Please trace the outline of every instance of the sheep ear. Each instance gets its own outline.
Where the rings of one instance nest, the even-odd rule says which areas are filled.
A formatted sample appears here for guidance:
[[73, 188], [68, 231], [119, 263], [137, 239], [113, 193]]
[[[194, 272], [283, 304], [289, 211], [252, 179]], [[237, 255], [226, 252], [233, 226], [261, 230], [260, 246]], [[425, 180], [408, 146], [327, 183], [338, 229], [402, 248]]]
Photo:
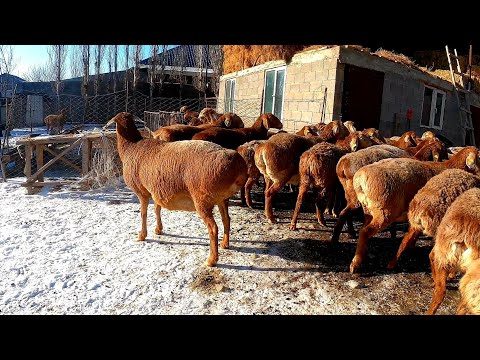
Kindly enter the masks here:
[[434, 161], [438, 162], [439, 158], [439, 154], [438, 153], [434, 153], [433, 157], [434, 159]]
[[263, 126], [267, 129], [269, 129], [270, 125], [269, 123], [269, 119], [268, 115], [264, 115], [263, 118], [262, 123], [263, 121]]
[[339, 127], [337, 123], [336, 122], [333, 126], [332, 131], [334, 135], [337, 135], [339, 132]]
[[404, 139], [404, 142], [407, 143], [410, 141], [411, 136], [410, 135], [406, 135]]
[[472, 152], [467, 156], [466, 160], [466, 164], [469, 169], [473, 169], [475, 167], [476, 159], [475, 153]]
[[352, 151], [355, 152], [357, 150], [358, 146], [358, 138], [352, 138], [352, 140], [350, 142], [350, 146]]

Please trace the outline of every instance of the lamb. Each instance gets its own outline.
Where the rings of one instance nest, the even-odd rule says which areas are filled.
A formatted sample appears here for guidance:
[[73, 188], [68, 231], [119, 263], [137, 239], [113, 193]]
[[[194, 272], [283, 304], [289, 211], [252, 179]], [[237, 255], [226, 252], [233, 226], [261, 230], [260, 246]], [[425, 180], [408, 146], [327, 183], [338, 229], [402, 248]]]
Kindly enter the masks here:
[[281, 121], [274, 115], [270, 113], [264, 113], [258, 117], [254, 124], [250, 127], [239, 129], [229, 130], [231, 129], [224, 129], [217, 127], [212, 127], [196, 134], [192, 138], [192, 140], [200, 140], [209, 141], [220, 145], [225, 148], [236, 149], [241, 145], [252, 140], [263, 140], [267, 139], [268, 128], [274, 128], [281, 129], [283, 125]]
[[410, 203], [408, 213], [409, 229], [403, 238], [396, 255], [388, 265], [388, 269], [393, 269], [396, 265], [401, 255], [406, 248], [412, 248], [421, 233], [434, 238], [438, 227], [448, 208], [457, 197], [468, 189], [480, 187], [480, 177], [459, 169], [447, 169], [428, 180], [424, 187], [419, 190]]
[[143, 241], [147, 235], [146, 219], [149, 200], [153, 197], [157, 222], [154, 234], [160, 234], [162, 230], [162, 225], [160, 213], [162, 207], [171, 210], [196, 211], [207, 226], [210, 240], [210, 255], [206, 264], [214, 267], [218, 261], [218, 229], [212, 213], [214, 206], [218, 206], [222, 219], [224, 230], [223, 240], [221, 244], [222, 248], [229, 248], [230, 218], [228, 212], [228, 202], [230, 197], [240, 190], [247, 178], [247, 165], [241, 156], [235, 151], [224, 149], [215, 144], [201, 141], [185, 141], [170, 143], [155, 139], [143, 139], [140, 133], [135, 127], [133, 114], [125, 112], [120, 112], [106, 124], [105, 128], [116, 122], [117, 130], [117, 145], [120, 158], [123, 164], [123, 177], [126, 184], [137, 195], [141, 207], [142, 227], [137, 239]]
[[210, 108], [205, 108], [200, 111], [198, 117], [203, 124], [208, 124], [215, 123], [218, 118], [221, 117], [222, 114], [217, 113], [214, 109]]
[[459, 306], [457, 312], [458, 315], [470, 314], [475, 315], [480, 315], [480, 260], [473, 260], [468, 266], [465, 274], [462, 278], [459, 283], [459, 287], [461, 298]]
[[391, 145], [404, 149], [409, 147], [413, 147], [417, 145], [417, 137], [414, 131], [408, 131], [401, 135], [399, 139], [397, 140], [393, 140], [392, 138], [388, 139], [386, 139], [387, 143], [387, 144]]
[[[426, 314], [433, 315], [442, 302], [446, 292], [446, 281], [449, 273], [460, 271], [463, 272], [469, 268], [469, 275], [460, 285], [464, 295], [470, 276], [475, 269], [473, 261], [478, 260], [480, 256], [480, 189], [474, 188], [466, 191], [458, 197], [449, 207], [437, 230], [434, 247], [430, 253], [430, 261], [433, 280], [435, 285], [432, 300], [428, 310]], [[464, 314], [467, 304], [463, 295], [459, 308], [459, 312]], [[479, 293], [477, 292], [474, 299], [478, 302]]]
[[49, 115], [44, 118], [44, 121], [47, 127], [47, 130], [48, 134], [58, 134], [63, 131], [63, 129], [66, 119], [67, 113], [66, 109], [62, 109], [59, 114], [53, 114]]
[[195, 134], [212, 127], [241, 128], [244, 126], [243, 122], [238, 115], [231, 113], [227, 113], [218, 118], [214, 123], [210, 124], [203, 124], [198, 126], [194, 126], [178, 124], [174, 125], [166, 126], [160, 128], [153, 132], [153, 137], [161, 140], [170, 142], [184, 140], [190, 140]]
[[406, 151], [390, 145], [385, 144], [383, 145], [375, 145], [366, 149], [363, 149], [356, 152], [344, 155], [338, 162], [336, 169], [336, 173], [345, 193], [345, 197], [347, 201], [347, 205], [340, 213], [332, 235], [332, 242], [338, 242], [341, 231], [346, 221], [348, 220], [348, 232], [353, 239], [356, 235], [353, 228], [352, 217], [353, 212], [361, 207], [353, 186], [353, 177], [358, 170], [364, 166], [375, 163], [380, 160], [389, 158], [410, 157]]
[[441, 161], [449, 159], [447, 150], [445, 146], [438, 138], [435, 138], [431, 140], [426, 139], [427, 143], [416, 152], [414, 156], [417, 160], [426, 161]]
[[255, 163], [265, 179], [266, 184], [265, 197], [265, 213], [269, 222], [275, 223], [276, 221], [273, 215], [272, 204], [273, 196], [277, 193], [288, 183], [295, 185], [299, 184], [299, 163], [302, 153], [317, 143], [325, 141], [333, 142], [337, 140], [343, 139], [349, 134], [347, 128], [339, 121], [333, 121], [325, 126], [320, 136], [305, 137], [287, 133], [278, 134], [269, 139], [264, 143], [259, 145], [255, 151]]
[[259, 178], [261, 177], [261, 173], [255, 164], [254, 158], [255, 150], [259, 144], [263, 143], [267, 140], [253, 140], [242, 145], [237, 148], [238, 152], [246, 162], [248, 170], [247, 169], [248, 177], [247, 181], [245, 184], [244, 188], [242, 188], [241, 195], [242, 203], [245, 201], [248, 207], [252, 208], [251, 193], [251, 189], [255, 183], [259, 184], [258, 183]]
[[326, 226], [326, 224], [321, 207], [321, 201], [327, 194], [328, 198], [328, 207], [332, 208], [334, 198], [337, 192], [337, 203], [339, 195], [337, 190], [340, 190], [343, 198], [343, 192], [337, 176], [334, 172], [339, 159], [348, 152], [367, 147], [372, 145], [371, 140], [360, 132], [351, 134], [343, 140], [338, 141], [335, 145], [328, 143], [320, 143], [305, 151], [301, 156], [299, 164], [300, 183], [295, 210], [292, 219], [290, 227], [291, 230], [296, 230], [296, 224], [305, 193], [313, 186], [318, 190], [318, 195], [315, 203], [316, 207], [316, 215], [319, 223]]
[[368, 239], [392, 223], [407, 221], [408, 209], [409, 204], [415, 195], [426, 183], [432, 177], [449, 168], [463, 169], [476, 174], [480, 173], [480, 160], [478, 156], [480, 149], [470, 146], [463, 149], [449, 160], [442, 162], [424, 162], [409, 158], [387, 159], [365, 166], [357, 171], [353, 179], [353, 183], [356, 195], [364, 210], [365, 220], [360, 232], [355, 255], [350, 266], [350, 272], [355, 272], [360, 266], [366, 254], [366, 247]]

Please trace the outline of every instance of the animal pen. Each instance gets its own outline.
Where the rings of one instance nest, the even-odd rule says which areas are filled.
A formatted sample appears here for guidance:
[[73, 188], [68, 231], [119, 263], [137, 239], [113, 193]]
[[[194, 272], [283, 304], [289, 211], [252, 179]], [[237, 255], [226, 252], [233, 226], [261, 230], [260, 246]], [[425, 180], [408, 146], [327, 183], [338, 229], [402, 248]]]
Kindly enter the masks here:
[[[121, 164], [117, 154], [115, 132], [102, 132], [101, 127], [111, 118], [121, 111], [127, 111], [144, 120], [148, 128], [154, 130], [161, 126], [183, 121], [183, 114], [178, 111], [183, 106], [187, 106], [190, 110], [198, 111], [207, 106], [216, 107], [216, 99], [150, 98], [138, 92], [128, 94], [124, 91], [86, 98], [79, 96], [66, 95], [52, 96], [41, 94], [26, 95], [20, 94], [6, 100], [5, 130], [1, 141], [0, 170], [2, 181], [20, 182], [30, 193], [34, 193], [44, 186], [77, 185], [84, 189], [102, 185], [121, 175]], [[51, 135], [47, 133], [43, 119], [48, 115], [58, 113], [64, 109], [67, 114], [64, 130], [59, 135]]]

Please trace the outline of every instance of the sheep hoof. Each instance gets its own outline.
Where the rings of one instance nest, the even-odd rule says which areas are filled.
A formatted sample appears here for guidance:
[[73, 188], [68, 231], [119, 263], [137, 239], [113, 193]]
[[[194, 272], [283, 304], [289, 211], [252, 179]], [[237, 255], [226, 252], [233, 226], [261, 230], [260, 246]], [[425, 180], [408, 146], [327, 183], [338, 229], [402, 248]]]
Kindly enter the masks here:
[[221, 243], [221, 247], [224, 249], [229, 249], [229, 242], [227, 241], [222, 241]]
[[327, 227], [327, 224], [325, 220], [318, 220], [318, 223], [323, 226], [326, 227]]
[[396, 259], [392, 259], [387, 266], [388, 271], [389, 270], [393, 270], [395, 267], [397, 263], [397, 260]]
[[331, 215], [331, 213], [330, 209], [326, 208], [324, 211], [324, 214], [327, 215]]
[[162, 232], [162, 228], [157, 228], [159, 227], [155, 228], [154, 232], [156, 235], [160, 235]]
[[138, 240], [140, 241], [144, 241], [146, 237], [147, 233], [145, 232], [140, 232], [138, 235]]
[[271, 224], [276, 224], [277, 222], [275, 218], [268, 218], [268, 222]]
[[360, 257], [356, 256], [355, 256], [350, 265], [350, 273], [352, 273], [352, 274], [358, 271], [360, 267], [361, 263], [361, 261]]
[[338, 218], [338, 214], [334, 211], [332, 211], [332, 217], [334, 218]]
[[298, 229], [296, 229], [296, 224], [290, 224], [289, 229], [294, 231]]
[[206, 262], [205, 264], [209, 267], [215, 267], [217, 263], [218, 260], [214, 260], [209, 258]]

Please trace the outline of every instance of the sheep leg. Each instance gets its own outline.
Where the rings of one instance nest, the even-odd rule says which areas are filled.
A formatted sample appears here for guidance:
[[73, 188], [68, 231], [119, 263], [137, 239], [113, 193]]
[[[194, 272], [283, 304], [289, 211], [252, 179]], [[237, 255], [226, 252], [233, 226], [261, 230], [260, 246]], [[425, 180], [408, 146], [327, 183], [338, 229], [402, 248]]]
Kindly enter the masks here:
[[334, 202], [335, 198], [334, 193], [333, 193], [329, 191], [327, 195], [327, 206], [324, 212], [324, 214], [332, 215], [333, 214]]
[[401, 243], [398, 249], [396, 256], [391, 260], [387, 266], [387, 269], [392, 270], [396, 265], [401, 255], [407, 248], [411, 248], [414, 246], [417, 239], [421, 232], [417, 230], [412, 227], [410, 227], [408, 232], [407, 233], [403, 238]]
[[138, 235], [138, 240], [141, 241], [145, 240], [147, 233], [147, 213], [149, 202], [149, 197], [145, 196], [138, 196], [141, 208], [141, 215], [142, 225], [140, 233]]
[[268, 189], [265, 193], [265, 214], [267, 218], [270, 223], [276, 223], [276, 221], [273, 214], [272, 204], [273, 196], [279, 192], [285, 185], [288, 181], [289, 177], [286, 179], [284, 179], [278, 182], [274, 182]]
[[324, 214], [322, 210], [321, 201], [325, 195], [324, 190], [320, 192], [318, 192], [315, 202], [316, 211], [316, 215], [318, 223], [326, 227], [327, 226], [326, 221], [324, 217]]
[[466, 304], [466, 301], [464, 297], [461, 297], [459, 305], [457, 309], [457, 315], [466, 315], [468, 311]]
[[367, 244], [369, 239], [376, 234], [383, 228], [387, 225], [385, 219], [381, 216], [375, 218], [369, 214], [365, 214], [365, 221], [360, 231], [355, 255], [350, 265], [350, 272], [353, 273], [357, 271], [360, 267], [365, 257], [367, 248]]
[[225, 199], [224, 201], [218, 204], [218, 206], [221, 216], [224, 229], [224, 234], [223, 239], [221, 243], [221, 247], [224, 249], [228, 249], [229, 248], [230, 226], [230, 219], [229, 215], [228, 210], [229, 199]]
[[251, 190], [253, 186], [256, 181], [254, 178], [251, 178], [249, 177], [246, 183], [244, 188], [245, 196], [246, 203], [249, 208], [252, 208], [251, 194]]
[[442, 302], [445, 296], [446, 292], [446, 280], [449, 273], [443, 268], [437, 268], [435, 262], [435, 256], [433, 248], [429, 255], [432, 273], [432, 275], [434, 282], [434, 290], [432, 300], [428, 310], [427, 311], [426, 315], [433, 315], [436, 311]]
[[299, 189], [295, 210], [292, 218], [290, 226], [290, 230], [296, 230], [296, 223], [305, 194], [308, 190], [308, 184], [305, 184], [301, 183]]
[[390, 228], [390, 232], [391, 238], [392, 240], [396, 240], [397, 227], [397, 223], [392, 223], [394, 224], [391, 224]]
[[218, 261], [218, 228], [214, 219], [213, 214], [213, 206], [206, 207], [202, 205], [196, 205], [196, 209], [198, 213], [206, 225], [209, 233], [210, 245], [210, 252], [208, 260], [206, 261], [206, 265], [210, 267], [214, 267]]
[[154, 208], [155, 210], [157, 225], [154, 231], [154, 232], [156, 235], [160, 235], [162, 231], [163, 227], [161, 220], [161, 207], [159, 204], [155, 204]]
[[352, 214], [353, 210], [357, 208], [353, 204], [348, 203], [346, 207], [341, 211], [338, 217], [337, 222], [334, 228], [333, 233], [331, 240], [333, 243], [338, 242], [340, 234], [346, 221], [348, 226], [348, 230], [351, 236], [354, 238], [356, 234], [354, 228], [353, 229]]
[[[246, 188], [245, 190], [246, 185], [245, 183], [245, 186], [240, 189], [241, 195], [240, 193], [241, 202], [242, 206], [245, 206], [247, 204], [246, 201]], [[248, 180], [247, 181], [248, 183]]]

